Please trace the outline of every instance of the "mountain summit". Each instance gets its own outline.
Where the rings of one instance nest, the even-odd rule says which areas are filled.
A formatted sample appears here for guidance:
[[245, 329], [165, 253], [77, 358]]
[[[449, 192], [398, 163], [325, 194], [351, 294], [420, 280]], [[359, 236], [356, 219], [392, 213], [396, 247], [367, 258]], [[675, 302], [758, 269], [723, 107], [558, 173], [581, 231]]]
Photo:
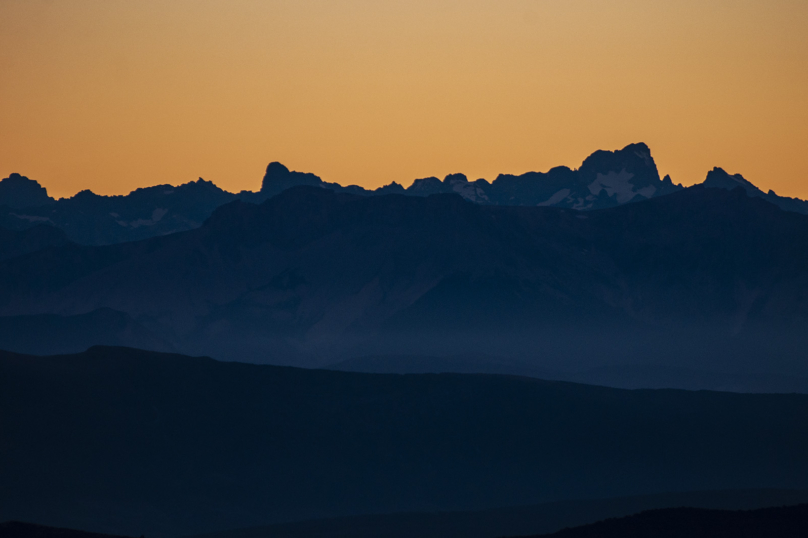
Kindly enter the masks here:
[[[293, 171], [276, 160], [268, 165], [259, 190], [230, 193], [203, 179], [178, 186], [162, 185], [139, 189], [125, 196], [100, 196], [85, 190], [70, 198], [53, 200], [37, 182], [15, 173], [0, 182], [0, 226], [12, 230], [22, 230], [43, 224], [58, 227], [74, 242], [89, 245], [104, 245], [142, 239], [197, 228], [220, 206], [234, 200], [259, 204], [292, 187], [316, 187], [336, 192], [367, 196], [394, 194], [424, 197], [437, 194], [455, 194], [478, 205], [558, 207], [583, 211], [608, 208], [674, 193], [684, 188], [666, 176], [661, 179], [649, 146], [636, 142], [616, 151], [597, 151], [587, 157], [577, 169], [561, 166], [542, 172], [529, 172], [519, 175], [501, 174], [492, 182], [482, 179], [471, 180], [463, 173], [452, 173], [442, 179], [431, 177], [416, 179], [406, 188], [395, 182], [373, 190], [354, 185], [345, 186], [324, 181], [315, 174]], [[732, 176], [717, 167], [708, 174], [704, 187], [730, 189], [741, 187], [751, 196], [761, 198], [785, 210], [808, 214], [808, 201], [777, 196], [773, 191], [765, 193], [739, 175]]]
[[808, 214], [808, 201], [801, 200], [796, 198], [783, 197], [778, 195], [771, 189], [766, 193], [747, 180], [740, 174], [731, 175], [721, 168], [717, 167], [709, 172], [703, 184], [707, 188], [719, 188], [729, 190], [741, 188], [751, 197], [761, 198], [777, 206], [786, 211]]
[[669, 176], [661, 180], [649, 148], [643, 143], [629, 145], [618, 151], [598, 151], [589, 156], [576, 171], [565, 167], [556, 167], [545, 173], [531, 172], [519, 176], [501, 175], [492, 183], [488, 195], [490, 202], [497, 205], [530, 205], [564, 207], [581, 210], [600, 209], [671, 193], [681, 189], [681, 185], [674, 185]]
[[317, 186], [321, 186], [325, 183], [316, 175], [309, 173], [293, 172], [279, 162], [271, 162], [267, 167], [259, 193], [264, 197], [271, 197], [291, 187], [300, 185]]
[[36, 181], [30, 179], [17, 173], [12, 173], [10, 176], [0, 181], [0, 206], [6, 206], [13, 209], [20, 209], [31, 207], [42, 206], [51, 204], [56, 201], [47, 195], [47, 190]]

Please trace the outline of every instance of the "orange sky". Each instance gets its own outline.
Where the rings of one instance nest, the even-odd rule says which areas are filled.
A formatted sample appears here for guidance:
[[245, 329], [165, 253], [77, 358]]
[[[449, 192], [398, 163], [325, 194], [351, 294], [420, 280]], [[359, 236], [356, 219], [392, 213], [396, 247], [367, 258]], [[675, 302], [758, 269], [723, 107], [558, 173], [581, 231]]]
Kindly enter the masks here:
[[779, 194], [808, 198], [808, 0], [585, 0], [229, 1], [0, 0], [0, 178], [16, 171], [39, 181], [55, 196], [68, 196], [84, 188], [108, 195], [158, 183], [183, 183], [201, 176], [229, 190], [258, 189], [267, 162], [278, 159], [292, 169], [316, 173], [327, 181], [376, 187], [394, 180], [407, 185], [415, 178], [461, 171], [473, 179], [566, 165], [575, 167], [595, 149], [615, 149], [639, 140], [648, 143], [662, 172], [685, 184], [700, 182], [712, 166], [721, 166]]

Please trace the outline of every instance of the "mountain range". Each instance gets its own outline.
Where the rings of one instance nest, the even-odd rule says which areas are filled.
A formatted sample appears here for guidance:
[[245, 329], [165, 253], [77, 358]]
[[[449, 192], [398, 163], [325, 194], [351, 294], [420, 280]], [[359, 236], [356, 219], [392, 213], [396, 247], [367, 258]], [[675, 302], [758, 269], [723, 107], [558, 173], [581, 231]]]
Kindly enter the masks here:
[[[585, 212], [562, 208], [480, 205], [454, 194], [361, 196], [301, 185], [286, 190], [258, 205], [237, 200], [218, 208], [199, 229], [133, 242], [98, 247], [78, 245], [50, 232], [52, 245], [32, 252], [0, 261], [0, 314], [15, 323], [0, 347], [21, 352], [42, 352], [40, 342], [49, 340], [41, 318], [73, 324], [89, 334], [104, 333], [89, 321], [119, 314], [132, 321], [119, 339], [99, 342], [206, 355], [228, 360], [321, 367], [355, 357], [378, 355], [447, 356], [481, 354], [525, 364], [544, 377], [576, 379], [569, 374], [620, 366], [661, 366], [742, 376], [769, 375], [808, 379], [803, 350], [808, 342], [808, 216], [783, 210], [738, 188], [732, 191], [697, 186], [636, 203]], [[74, 332], [73, 340], [91, 344], [92, 338]], [[46, 352], [75, 352], [79, 348], [50, 348]], [[677, 383], [664, 386], [709, 389]], [[26, 229], [8, 235], [42, 233]], [[27, 334], [14, 345], [13, 334]], [[25, 244], [18, 236], [8, 244]], [[82, 323], [69, 320], [84, 315]]]
[[[268, 164], [259, 192], [229, 193], [202, 179], [178, 186], [162, 185], [138, 189], [125, 196], [99, 196], [85, 189], [71, 198], [53, 199], [37, 182], [19, 174], [12, 174], [0, 182], [0, 227], [18, 230], [46, 224], [62, 229], [70, 240], [84, 245], [103, 245], [143, 239], [198, 228], [220, 206], [233, 200], [260, 203], [293, 186], [313, 186], [344, 193], [366, 195], [399, 194], [422, 196], [443, 193], [455, 193], [472, 202], [488, 205], [547, 206], [587, 210], [605, 208], [665, 195], [683, 189], [667, 176], [661, 180], [649, 147], [640, 142], [616, 151], [597, 151], [584, 160], [579, 168], [557, 167], [545, 172], [529, 172], [518, 176], [501, 174], [492, 183], [482, 179], [470, 182], [464, 174], [450, 174], [442, 180], [435, 177], [416, 179], [407, 189], [395, 182], [374, 190], [325, 182], [315, 174], [294, 172], [277, 162]], [[765, 194], [739, 175], [732, 176], [718, 168], [709, 173], [704, 186], [730, 189], [740, 186], [752, 196], [760, 197], [788, 211], [808, 213], [808, 202], [777, 196], [772, 190]]]
[[[0, 352], [0, 477], [0, 521], [14, 520], [121, 535], [180, 536], [307, 519], [393, 513], [480, 510], [577, 499], [601, 499], [672, 492], [669, 501], [640, 500], [554, 506], [554, 514], [577, 510], [581, 519], [631, 513], [632, 507], [674, 506], [677, 501], [721, 508], [721, 497], [738, 508], [745, 494], [684, 495], [696, 491], [808, 488], [808, 395], [767, 395], [665, 390], [629, 391], [510, 376], [445, 374], [380, 375], [218, 362], [211, 359], [98, 346], [75, 356], [35, 357]], [[762, 505], [763, 492], [746, 504]]]
[[204, 180], [177, 186], [159, 185], [112, 197], [84, 191], [71, 198], [53, 200], [39, 184], [16, 173], [0, 182], [0, 518], [0, 533], [80, 537], [84, 531], [162, 538], [207, 534], [208, 538], [396, 536], [488, 538], [558, 532], [558, 536], [711, 535], [723, 531], [754, 536], [802, 531], [806, 507], [750, 512], [714, 512], [808, 503], [808, 208], [806, 202], [763, 192], [740, 176], [713, 169], [702, 184], [686, 188], [660, 177], [647, 145], [633, 144], [619, 151], [596, 151], [578, 167], [472, 181], [460, 174], [415, 180], [408, 188], [394, 183], [373, 191], [330, 183], [270, 162], [259, 192], [229, 193]]

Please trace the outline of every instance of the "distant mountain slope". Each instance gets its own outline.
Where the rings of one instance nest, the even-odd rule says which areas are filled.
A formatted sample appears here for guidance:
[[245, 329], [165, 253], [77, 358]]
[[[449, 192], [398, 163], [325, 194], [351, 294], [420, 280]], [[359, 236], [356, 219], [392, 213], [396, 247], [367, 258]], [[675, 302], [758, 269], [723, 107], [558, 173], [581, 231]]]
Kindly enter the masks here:
[[309, 518], [409, 511], [474, 510], [566, 499], [599, 498], [681, 491], [765, 488], [808, 489], [808, 396], [669, 391], [626, 391], [506, 376], [464, 375], [372, 375], [241, 364], [118, 348], [94, 348], [80, 355], [41, 358], [0, 353], [0, 477], [0, 518], [114, 533], [153, 536], [199, 533]]
[[21, 231], [9, 230], [0, 227], [0, 260], [12, 258], [21, 256], [42, 250], [50, 247], [63, 246], [70, 243], [63, 231], [51, 226], [43, 225], [38, 225]]
[[732, 190], [739, 187], [745, 190], [749, 196], [758, 197], [767, 201], [779, 207], [785, 211], [791, 211], [806, 214], [808, 214], [808, 201], [798, 199], [779, 196], [772, 190], [765, 193], [746, 179], [741, 174], [730, 175], [722, 169], [717, 167], [708, 173], [703, 185], [710, 188], [720, 188], [728, 190]]
[[98, 248], [68, 244], [0, 262], [0, 316], [79, 315], [105, 307], [125, 313], [151, 333], [184, 352], [237, 360], [318, 366], [361, 355], [459, 355], [473, 353], [516, 359], [540, 369], [579, 372], [607, 366], [650, 365], [748, 375], [765, 374], [808, 377], [803, 351], [808, 341], [808, 218], [735, 191], [695, 187], [648, 201], [584, 213], [558, 208], [499, 207], [469, 203], [456, 195], [362, 197], [311, 187], [295, 187], [259, 205], [236, 201], [219, 208], [201, 229], [142, 241]]
[[[176, 187], [169, 185], [160, 185], [136, 190], [125, 196], [99, 196], [85, 189], [72, 197], [58, 200], [48, 198], [46, 203], [13, 207], [0, 188], [0, 226], [13, 229], [23, 229], [36, 225], [46, 224], [59, 228], [74, 242], [91, 245], [102, 245], [142, 239], [197, 228], [208, 218], [215, 208], [236, 199], [236, 195], [227, 192], [201, 179]], [[16, 175], [17, 180], [41, 188], [35, 181]], [[0, 181], [1, 186], [11, 178]]]
[[799, 506], [770, 508], [748, 511], [726, 511], [689, 508], [673, 508], [649, 511], [619, 519], [612, 519], [578, 528], [566, 529], [543, 537], [564, 538], [704, 538], [728, 537], [737, 538], [803, 538], [808, 528], [808, 503]]

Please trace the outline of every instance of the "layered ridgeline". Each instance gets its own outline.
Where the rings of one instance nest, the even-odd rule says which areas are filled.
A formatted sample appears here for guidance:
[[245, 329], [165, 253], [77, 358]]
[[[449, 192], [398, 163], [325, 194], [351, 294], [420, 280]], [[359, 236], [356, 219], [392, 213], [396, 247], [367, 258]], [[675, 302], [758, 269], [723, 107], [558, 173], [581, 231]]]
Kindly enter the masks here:
[[[441, 193], [455, 193], [472, 202], [493, 205], [550, 206], [588, 210], [617, 206], [675, 192], [682, 189], [667, 177], [661, 179], [648, 147], [640, 142], [617, 151], [597, 151], [585, 160], [577, 170], [559, 166], [545, 173], [531, 172], [519, 176], [501, 175], [491, 182], [481, 179], [470, 181], [462, 174], [452, 174], [441, 180], [434, 177], [417, 179], [407, 188], [394, 183], [372, 191], [356, 186], [346, 186], [325, 182], [314, 174], [293, 172], [278, 162], [268, 165], [260, 190], [256, 192], [229, 193], [202, 179], [179, 186], [163, 185], [139, 189], [125, 196], [100, 196], [84, 190], [71, 198], [54, 199], [34, 180], [15, 174], [0, 181], [0, 227], [19, 230], [45, 223], [60, 228], [71, 240], [81, 244], [102, 245], [142, 239], [196, 228], [209, 217], [216, 207], [236, 199], [258, 204], [292, 186], [313, 186], [339, 192], [364, 195], [397, 194], [424, 196]], [[741, 186], [752, 196], [759, 196], [787, 210], [808, 213], [808, 203], [795, 199], [778, 197], [774, 192], [764, 193], [739, 176], [731, 176], [717, 168], [708, 178], [704, 185], [730, 189]]]
[[[117, 348], [94, 348], [80, 355], [43, 358], [0, 353], [0, 477], [0, 521], [14, 520], [123, 535], [178, 536], [313, 518], [414, 511], [477, 510], [569, 499], [597, 499], [654, 493], [772, 488], [796, 490], [808, 488], [808, 396], [672, 391], [628, 391], [508, 376], [444, 374], [436, 375], [373, 375], [243, 364]], [[547, 530], [547, 520], [564, 524], [563, 514], [575, 511], [597, 519], [647, 507], [675, 506], [695, 502], [703, 506], [767, 506], [725, 494], [707, 494], [599, 504], [558, 505], [533, 527], [496, 527], [496, 531], [535, 533]], [[525, 510], [513, 510], [511, 520], [530, 518]], [[776, 503], [788, 502], [784, 495], [762, 493]]]
[[[261, 363], [324, 366], [360, 356], [487, 356], [502, 360], [497, 371], [611, 384], [610, 379], [640, 379], [637, 385], [772, 391], [805, 391], [808, 368], [803, 355], [808, 335], [808, 216], [785, 211], [740, 189], [730, 191], [699, 186], [642, 202], [583, 213], [563, 208], [494, 206], [471, 203], [456, 195], [411, 196], [356, 196], [314, 187], [291, 188], [259, 205], [236, 201], [221, 207], [198, 229], [141, 241], [101, 247], [79, 246], [54, 233], [50, 248], [38, 234], [38, 251], [0, 259], [0, 348], [35, 353], [79, 351], [91, 343], [122, 344]], [[120, 340], [91, 341], [104, 331], [91, 325], [118, 312], [124, 315], [118, 321]], [[75, 323], [70, 348], [50, 336], [58, 323]], [[21, 253], [24, 240], [11, 241]]]

